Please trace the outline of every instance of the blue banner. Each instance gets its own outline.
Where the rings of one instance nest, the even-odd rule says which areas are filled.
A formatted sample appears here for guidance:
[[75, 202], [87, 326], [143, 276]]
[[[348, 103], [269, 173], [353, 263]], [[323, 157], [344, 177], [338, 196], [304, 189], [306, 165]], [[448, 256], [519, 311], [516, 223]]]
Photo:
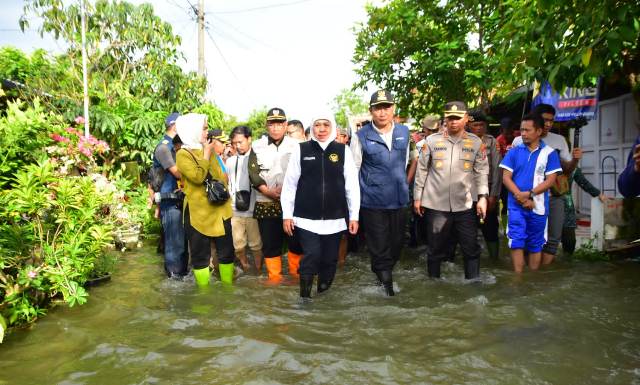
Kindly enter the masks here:
[[553, 106], [556, 110], [555, 121], [567, 121], [582, 116], [589, 120], [596, 119], [597, 106], [599, 95], [599, 79], [598, 83], [595, 87], [579, 88], [567, 87], [562, 94], [554, 91], [549, 83], [545, 81], [540, 87], [540, 92], [534, 97], [531, 105], [532, 109], [539, 104], [548, 104]]

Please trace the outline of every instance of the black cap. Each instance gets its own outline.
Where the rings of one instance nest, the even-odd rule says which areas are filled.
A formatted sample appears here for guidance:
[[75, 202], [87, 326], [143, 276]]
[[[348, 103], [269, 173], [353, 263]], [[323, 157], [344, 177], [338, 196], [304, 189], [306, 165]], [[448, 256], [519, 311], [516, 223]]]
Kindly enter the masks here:
[[370, 107], [383, 104], [391, 105], [395, 104], [393, 97], [393, 96], [389, 91], [385, 90], [381, 90], [374, 92], [371, 96], [370, 103]]
[[469, 121], [472, 122], [487, 122], [487, 118], [485, 114], [480, 110], [472, 110], [469, 114]]
[[445, 104], [444, 111], [444, 117], [446, 118], [450, 116], [460, 117], [464, 117], [467, 112], [467, 108], [465, 103], [460, 101], [453, 101]]
[[207, 134], [208, 139], [215, 139], [223, 143], [227, 143], [228, 139], [224, 133], [221, 129], [211, 129], [209, 130], [208, 131], [208, 136]]
[[267, 122], [274, 121], [287, 121], [286, 115], [284, 111], [280, 108], [275, 107], [268, 110], [266, 118]]

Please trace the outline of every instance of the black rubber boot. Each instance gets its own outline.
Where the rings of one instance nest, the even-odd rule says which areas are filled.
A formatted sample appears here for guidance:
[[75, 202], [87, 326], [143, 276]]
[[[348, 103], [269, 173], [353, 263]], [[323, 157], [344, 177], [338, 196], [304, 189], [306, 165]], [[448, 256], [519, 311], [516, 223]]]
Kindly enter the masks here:
[[490, 258], [493, 259], [497, 259], [499, 256], [499, 243], [497, 242], [486, 242], [488, 253]]
[[318, 294], [322, 293], [326, 291], [331, 287], [333, 279], [321, 279], [318, 276], [317, 291]]
[[471, 260], [466, 260], [464, 261], [464, 265], [465, 279], [469, 280], [473, 279], [477, 279], [479, 278], [480, 268], [480, 260], [478, 259], [475, 259]]
[[313, 275], [300, 275], [300, 297], [304, 300], [310, 300], [314, 277]]
[[427, 268], [428, 274], [430, 278], [440, 278], [441, 276], [441, 262], [439, 261], [427, 261]]
[[391, 271], [378, 271], [380, 272], [376, 272], [376, 274], [384, 289], [387, 296], [393, 296], [396, 294], [395, 293], [393, 289], [393, 284], [392, 275]]

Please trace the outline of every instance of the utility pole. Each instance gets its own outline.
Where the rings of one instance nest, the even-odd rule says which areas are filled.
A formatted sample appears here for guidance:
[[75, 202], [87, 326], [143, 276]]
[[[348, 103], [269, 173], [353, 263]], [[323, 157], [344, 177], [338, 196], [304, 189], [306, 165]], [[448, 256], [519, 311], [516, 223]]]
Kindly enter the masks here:
[[81, 33], [82, 55], [83, 84], [84, 112], [84, 133], [85, 137], [88, 137], [90, 133], [89, 130], [89, 107], [88, 84], [87, 58], [86, 43], [86, 17], [85, 0], [80, 0], [81, 6]]
[[204, 0], [199, 0], [199, 4], [197, 12], [198, 26], [198, 73], [201, 77], [205, 75], [204, 54], [204, 35], [205, 31], [204, 18]]

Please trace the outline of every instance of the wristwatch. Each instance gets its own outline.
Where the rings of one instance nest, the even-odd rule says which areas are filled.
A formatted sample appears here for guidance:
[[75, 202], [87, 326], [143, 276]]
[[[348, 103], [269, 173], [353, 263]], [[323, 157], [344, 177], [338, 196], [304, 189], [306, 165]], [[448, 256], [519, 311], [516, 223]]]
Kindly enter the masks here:
[[530, 198], [534, 198], [536, 194], [534, 192], [532, 188], [530, 191], [529, 189], [530, 197]]

